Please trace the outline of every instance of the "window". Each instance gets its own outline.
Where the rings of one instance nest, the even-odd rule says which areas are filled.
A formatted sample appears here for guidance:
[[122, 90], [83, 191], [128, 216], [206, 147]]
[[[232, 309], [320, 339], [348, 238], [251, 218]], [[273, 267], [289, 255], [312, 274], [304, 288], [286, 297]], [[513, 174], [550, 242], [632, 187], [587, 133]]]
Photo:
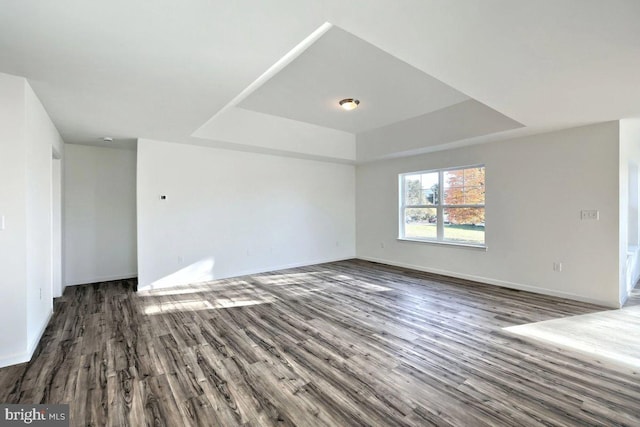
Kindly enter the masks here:
[[400, 186], [400, 238], [410, 240], [445, 242], [458, 244], [484, 246], [485, 242], [485, 166], [474, 166], [464, 168], [429, 171], [402, 174], [399, 176]]

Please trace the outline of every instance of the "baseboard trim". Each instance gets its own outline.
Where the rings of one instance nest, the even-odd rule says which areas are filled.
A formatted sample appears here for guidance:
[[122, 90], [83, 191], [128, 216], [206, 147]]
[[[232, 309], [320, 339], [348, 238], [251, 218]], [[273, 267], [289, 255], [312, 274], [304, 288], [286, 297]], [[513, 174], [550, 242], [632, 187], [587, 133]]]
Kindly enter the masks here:
[[45, 322], [41, 326], [38, 334], [36, 338], [32, 342], [28, 344], [27, 354], [29, 355], [29, 360], [30, 360], [38, 345], [53, 315], [53, 310], [51, 310], [48, 315]]
[[463, 274], [447, 270], [435, 269], [417, 265], [386, 260], [373, 257], [358, 256], [357, 259], [368, 261], [430, 273], [462, 279], [473, 281], [506, 288], [524, 291], [583, 302], [611, 308], [620, 308], [618, 304], [613, 304], [610, 302], [565, 292], [507, 281], [500, 280], [473, 275]]
[[[238, 277], [271, 272], [275, 271], [321, 264], [348, 260], [356, 258], [355, 255], [351, 256], [336, 258], [330, 258], [314, 260], [296, 263], [285, 264], [263, 268], [244, 270], [227, 275], [216, 276], [213, 280], [228, 279]], [[185, 284], [177, 284], [173, 285], [169, 284], [161, 286], [154, 286], [151, 284], [142, 285], [139, 280], [138, 287], [138, 291], [145, 291], [156, 290], [171, 287], [187, 286]]]
[[41, 326], [40, 330], [35, 339], [28, 343], [28, 347], [26, 352], [20, 353], [16, 355], [11, 356], [0, 359], [0, 368], [2, 368], [14, 365], [25, 363], [30, 361], [53, 315], [53, 311], [50, 311], [45, 322]]
[[0, 368], [2, 368], [28, 362], [31, 358], [28, 353], [24, 352], [25, 353], [19, 353], [21, 354], [11, 356], [0, 359]]
[[64, 285], [65, 287], [70, 286], [75, 286], [103, 282], [129, 279], [137, 277], [139, 273], [136, 272], [128, 274], [109, 276], [102, 276], [84, 279], [82, 280], [74, 280]]

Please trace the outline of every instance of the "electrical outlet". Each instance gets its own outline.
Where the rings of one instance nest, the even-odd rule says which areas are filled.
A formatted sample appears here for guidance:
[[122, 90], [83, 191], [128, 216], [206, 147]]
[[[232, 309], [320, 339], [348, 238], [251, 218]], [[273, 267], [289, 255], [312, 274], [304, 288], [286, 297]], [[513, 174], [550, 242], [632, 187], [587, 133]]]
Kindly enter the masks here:
[[177, 262], [180, 263], [184, 262], [183, 261], [183, 257], [182, 256], [178, 256], [177, 258]]
[[562, 263], [560, 262], [554, 262], [553, 265], [553, 271], [557, 272], [561, 272], [562, 270]]
[[385, 246], [383, 241], [382, 243], [381, 241], [380, 246], [383, 250]]
[[599, 211], [597, 210], [582, 210], [581, 213], [581, 220], [599, 220]]

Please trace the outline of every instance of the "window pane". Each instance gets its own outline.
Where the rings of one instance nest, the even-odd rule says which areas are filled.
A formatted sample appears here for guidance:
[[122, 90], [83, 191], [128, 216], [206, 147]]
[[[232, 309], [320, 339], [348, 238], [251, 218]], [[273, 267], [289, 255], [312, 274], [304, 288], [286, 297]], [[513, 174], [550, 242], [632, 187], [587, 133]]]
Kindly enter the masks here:
[[447, 208], [442, 211], [444, 211], [444, 240], [465, 243], [484, 244], [485, 238], [485, 208]]
[[409, 175], [404, 176], [404, 204], [408, 206], [417, 205], [430, 205], [437, 204], [438, 192], [438, 172], [433, 173]]
[[404, 237], [408, 238], [437, 239], [437, 227], [436, 222], [437, 210], [434, 208], [407, 208], [404, 212], [404, 228], [405, 232]]
[[434, 205], [438, 204], [439, 184], [438, 186], [439, 175], [437, 171], [432, 173], [421, 174], [421, 180], [423, 195], [424, 193], [425, 204], [430, 205]]
[[443, 175], [444, 183], [444, 204], [451, 205], [474, 204], [484, 204], [485, 186], [485, 167], [476, 167], [473, 168], [445, 171]]
[[421, 175], [408, 175], [404, 177], [404, 194], [405, 199], [404, 204], [407, 205], [419, 205], [422, 197], [421, 192]]

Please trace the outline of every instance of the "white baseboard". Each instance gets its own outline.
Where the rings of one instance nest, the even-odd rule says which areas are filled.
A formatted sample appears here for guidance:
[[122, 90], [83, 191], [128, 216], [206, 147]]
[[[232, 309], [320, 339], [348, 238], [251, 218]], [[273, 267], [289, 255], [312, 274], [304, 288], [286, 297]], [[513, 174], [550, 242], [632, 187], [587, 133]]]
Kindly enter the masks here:
[[30, 360], [46, 329], [53, 315], [53, 311], [50, 311], [46, 319], [40, 327], [40, 329], [37, 335], [28, 345], [27, 352], [29, 356], [29, 360]]
[[64, 285], [65, 287], [69, 286], [73, 286], [89, 284], [93, 283], [120, 280], [129, 279], [137, 277], [138, 273], [136, 272], [122, 275], [106, 276], [99, 276], [81, 279], [72, 280]]
[[609, 301], [600, 300], [560, 291], [512, 282], [500, 280], [473, 275], [463, 274], [451, 271], [437, 269], [416, 265], [363, 256], [357, 256], [358, 259], [399, 267], [462, 279], [468, 280], [501, 287], [519, 290], [562, 298], [614, 308], [620, 308], [618, 304], [613, 304]]
[[19, 354], [6, 357], [0, 359], [0, 368], [2, 368], [23, 363], [28, 362], [31, 358], [27, 351]]
[[[244, 270], [238, 271], [228, 275], [217, 276], [211, 280], [227, 279], [237, 277], [270, 272], [275, 271], [308, 266], [319, 264], [342, 261], [356, 258], [354, 254], [353, 256], [334, 258], [327, 258], [312, 260], [296, 263], [283, 264], [261, 268]], [[186, 286], [186, 284], [176, 284], [174, 285], [168, 284], [160, 286], [154, 286], [150, 284], [143, 285], [142, 283], [138, 283], [138, 291], [144, 291], [155, 290], [169, 287], [180, 286]]]
[[7, 357], [0, 359], [0, 368], [28, 362], [30, 361], [36, 348], [40, 341], [50, 321], [53, 314], [52, 310], [48, 315], [46, 319], [41, 326], [39, 331], [36, 337], [32, 341], [28, 343], [27, 351], [19, 354]]

